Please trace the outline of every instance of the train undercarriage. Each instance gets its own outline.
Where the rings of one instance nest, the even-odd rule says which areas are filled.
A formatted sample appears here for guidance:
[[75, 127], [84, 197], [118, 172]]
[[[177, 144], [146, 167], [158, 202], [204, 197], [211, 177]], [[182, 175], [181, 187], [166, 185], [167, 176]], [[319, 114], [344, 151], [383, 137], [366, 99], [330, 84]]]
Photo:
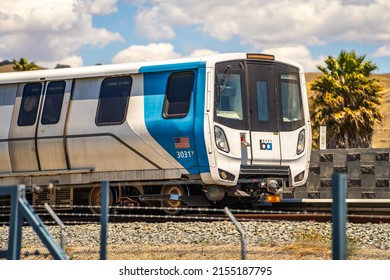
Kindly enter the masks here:
[[[175, 215], [183, 212], [183, 208], [190, 207], [221, 207], [234, 205], [246, 208], [254, 206], [262, 202], [271, 200], [277, 203], [283, 195], [287, 195], [292, 193], [289, 189], [286, 182], [283, 178], [244, 178], [239, 181], [239, 184], [233, 187], [228, 187], [216, 185], [205, 185], [197, 180], [191, 180], [187, 181], [179, 180], [142, 182], [110, 182], [109, 206], [115, 209], [115, 206], [130, 207], [153, 207], [160, 210], [167, 215]], [[100, 183], [95, 184], [75, 185], [74, 186], [64, 185], [56, 185], [50, 184], [47, 186], [31, 189], [34, 190], [28, 196], [31, 200], [32, 205], [38, 208], [46, 203], [58, 210], [70, 210], [76, 207], [86, 207], [91, 212], [95, 214], [100, 214]]]
[[[31, 188], [31, 193], [26, 195], [36, 209], [40, 209], [46, 203], [58, 211], [63, 210], [71, 211], [77, 208], [84, 208], [95, 214], [100, 214], [100, 186], [103, 179], [110, 179], [109, 205], [113, 210], [115, 206], [129, 207], [153, 207], [168, 215], [175, 215], [183, 212], [183, 208], [192, 207], [202, 208], [232, 206], [243, 208], [252, 208], [260, 203], [270, 201], [279, 202], [281, 197], [292, 195], [292, 188], [288, 187], [288, 176], [277, 175], [273, 177], [263, 174], [255, 174], [250, 170], [241, 176], [236, 186], [230, 187], [218, 185], [205, 185], [199, 177], [189, 177], [178, 174], [171, 170], [160, 171], [151, 173], [134, 171], [126, 172], [104, 172], [100, 173], [80, 170], [66, 173], [47, 172], [44, 176], [35, 176], [31, 173], [26, 173], [22, 180], [16, 181], [15, 177], [7, 177], [3, 178], [2, 184], [13, 185], [22, 184], [28, 186], [40, 186]], [[158, 180], [162, 177], [170, 179]], [[122, 181], [114, 180], [121, 177]]]

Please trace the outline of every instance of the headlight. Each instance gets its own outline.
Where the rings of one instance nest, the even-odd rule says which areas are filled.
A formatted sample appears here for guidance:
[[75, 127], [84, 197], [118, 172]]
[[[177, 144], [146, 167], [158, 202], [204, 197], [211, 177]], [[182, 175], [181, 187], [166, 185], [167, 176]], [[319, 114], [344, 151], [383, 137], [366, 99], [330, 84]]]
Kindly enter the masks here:
[[296, 153], [297, 151], [297, 155], [301, 154], [304, 151], [305, 147], [305, 130], [303, 130], [305, 129], [301, 130], [298, 137], [297, 148]]
[[229, 151], [229, 147], [225, 134], [222, 129], [216, 126], [215, 126], [214, 130], [215, 136], [215, 141], [218, 148], [223, 151], [228, 153]]
[[305, 175], [305, 171], [302, 171], [302, 172], [295, 176], [294, 178], [294, 182], [299, 182], [303, 180]]

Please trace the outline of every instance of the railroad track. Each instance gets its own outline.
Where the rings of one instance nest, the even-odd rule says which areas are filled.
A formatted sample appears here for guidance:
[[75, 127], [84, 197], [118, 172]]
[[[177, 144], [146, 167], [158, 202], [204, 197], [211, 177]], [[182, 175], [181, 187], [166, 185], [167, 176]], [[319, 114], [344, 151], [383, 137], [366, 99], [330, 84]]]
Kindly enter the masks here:
[[[161, 214], [163, 208], [157, 207], [111, 207], [109, 217], [110, 223], [137, 222], [151, 222], [155, 223], [172, 222], [189, 222], [202, 221], [206, 222], [221, 221], [226, 221], [230, 219], [224, 214], [223, 209], [189, 208], [180, 208], [183, 212], [181, 215], [173, 216]], [[252, 221], [301, 221], [332, 222], [331, 205], [325, 202], [319, 203], [318, 201], [312, 204], [292, 203], [287, 205], [275, 207], [263, 207], [256, 210], [248, 210], [230, 209], [237, 220], [241, 222]], [[348, 210], [347, 221], [353, 223], [390, 223], [390, 205], [384, 205], [382, 202], [374, 204], [369, 204], [349, 205]], [[88, 206], [75, 206], [74, 210], [58, 211], [56, 213], [65, 224], [100, 223], [100, 214], [94, 214], [90, 213]], [[54, 224], [53, 219], [49, 214], [38, 207], [36, 210], [41, 219], [47, 224]], [[0, 225], [4, 225], [8, 224], [9, 218], [5, 206], [0, 213]], [[63, 206], [64, 210], [70, 206]]]
[[[190, 214], [186, 214], [178, 216], [169, 216], [154, 214], [109, 214], [109, 223], [145, 222], [150, 223], [181, 222], [206, 222], [229, 221], [228, 217], [224, 215], [211, 214], [207, 215]], [[332, 222], [332, 215], [328, 213], [273, 213], [267, 214], [236, 214], [234, 215], [237, 220], [241, 222], [257, 221], [261, 222], [284, 221], [302, 221], [325, 222]], [[67, 214], [60, 214], [59, 216], [63, 223], [68, 225], [75, 224], [100, 223], [100, 216], [96, 214], [95, 215], [85, 214], [78, 214], [71, 213]], [[351, 214], [347, 216], [347, 221], [351, 223], [390, 223], [390, 216], [384, 215]], [[45, 224], [52, 225], [56, 223], [51, 218], [45, 215], [40, 215]], [[1, 219], [1, 225], [7, 225], [8, 223], [6, 219]]]

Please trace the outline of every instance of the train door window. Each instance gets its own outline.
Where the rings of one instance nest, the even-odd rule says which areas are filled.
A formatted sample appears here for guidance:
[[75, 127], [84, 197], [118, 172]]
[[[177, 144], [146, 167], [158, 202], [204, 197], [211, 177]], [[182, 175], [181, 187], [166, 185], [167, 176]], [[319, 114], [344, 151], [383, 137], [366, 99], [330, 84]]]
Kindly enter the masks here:
[[18, 126], [30, 126], [35, 124], [37, 115], [39, 102], [42, 89], [42, 83], [29, 83], [24, 86], [21, 104], [17, 122]]
[[50, 82], [47, 87], [45, 100], [43, 110], [42, 116], [41, 123], [45, 125], [58, 123], [59, 119], [60, 119], [61, 111], [66, 84], [65, 81], [58, 81], [54, 82]]
[[168, 80], [167, 90], [164, 105], [163, 111], [163, 115], [165, 118], [184, 117], [187, 115], [189, 110], [191, 97], [194, 85], [194, 72], [181, 72], [171, 74]]
[[120, 124], [124, 122], [126, 117], [128, 104], [132, 83], [132, 77], [114, 77], [112, 78], [107, 78], [103, 80], [101, 87], [98, 106], [96, 120], [96, 125], [107, 125]]
[[266, 81], [257, 81], [257, 96], [258, 120], [261, 121], [269, 121], [268, 98], [267, 85]]

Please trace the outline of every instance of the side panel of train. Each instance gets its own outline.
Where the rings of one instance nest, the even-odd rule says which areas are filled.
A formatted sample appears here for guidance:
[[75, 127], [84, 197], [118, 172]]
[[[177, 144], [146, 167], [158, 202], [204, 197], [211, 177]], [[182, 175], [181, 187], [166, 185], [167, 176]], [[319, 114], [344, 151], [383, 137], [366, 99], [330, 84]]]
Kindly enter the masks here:
[[[82, 191], [80, 197], [87, 197], [90, 189], [89, 200], [92, 192], [98, 200], [99, 193], [90, 188], [104, 180], [110, 181], [117, 185], [135, 187], [137, 196], [148, 192], [159, 195], [162, 183], [174, 180], [191, 179], [200, 182], [200, 174], [209, 172], [207, 155], [204, 140], [204, 116], [205, 63], [190, 63], [152, 67], [145, 67], [126, 75], [104, 76], [49, 81], [25, 82], [0, 85], [0, 115], [2, 122], [0, 130], [0, 185], [21, 184], [47, 186], [72, 186]], [[114, 192], [117, 200], [119, 196], [126, 195], [129, 188], [117, 187]], [[183, 194], [184, 188], [177, 186], [164, 192]], [[157, 188], [151, 184], [145, 182], [156, 182]]]
[[[111, 180], [125, 180], [180, 179], [183, 174], [198, 174], [209, 169], [205, 151], [203, 122], [204, 104], [204, 67], [198, 69], [198, 64], [189, 65], [176, 66], [174, 70], [165, 70], [161, 66], [158, 72], [135, 74], [113, 77], [99, 77], [4, 85], [0, 85], [0, 100], [2, 125], [0, 132], [0, 173], [4, 184], [35, 183], [50, 183], [41, 181], [39, 175], [48, 175], [51, 179], [61, 173], [97, 173], [96, 178], [101, 173], [112, 172]], [[93, 179], [73, 177], [73, 183], [84, 183]], [[60, 179], [68, 177], [59, 176], [56, 180], [59, 184], [67, 184]], [[127, 174], [120, 171], [141, 171]]]

